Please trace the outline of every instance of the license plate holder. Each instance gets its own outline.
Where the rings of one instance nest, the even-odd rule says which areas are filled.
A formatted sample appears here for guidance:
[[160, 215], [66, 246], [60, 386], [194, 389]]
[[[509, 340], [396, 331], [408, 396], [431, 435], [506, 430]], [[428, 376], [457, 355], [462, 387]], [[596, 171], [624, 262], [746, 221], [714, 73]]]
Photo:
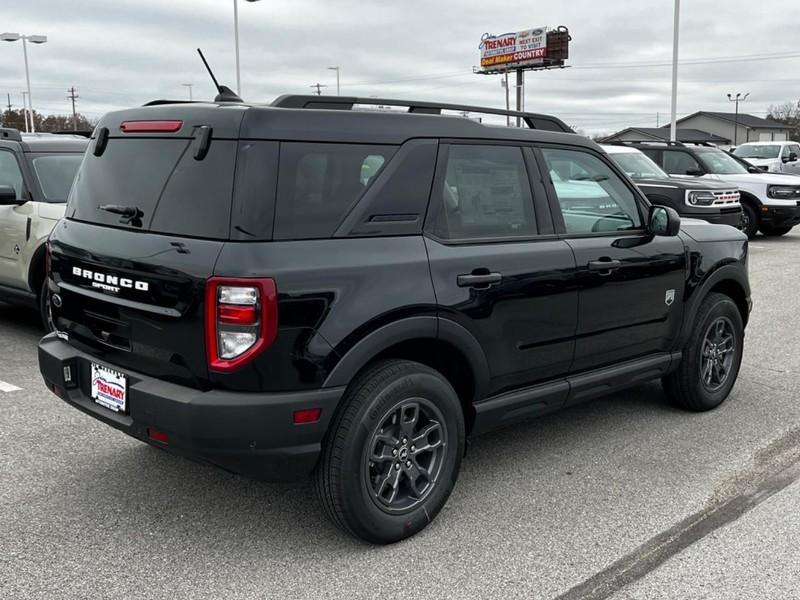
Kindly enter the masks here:
[[104, 366], [95, 363], [91, 363], [91, 396], [94, 402], [114, 412], [121, 413], [126, 413], [127, 409], [127, 378], [124, 374]]

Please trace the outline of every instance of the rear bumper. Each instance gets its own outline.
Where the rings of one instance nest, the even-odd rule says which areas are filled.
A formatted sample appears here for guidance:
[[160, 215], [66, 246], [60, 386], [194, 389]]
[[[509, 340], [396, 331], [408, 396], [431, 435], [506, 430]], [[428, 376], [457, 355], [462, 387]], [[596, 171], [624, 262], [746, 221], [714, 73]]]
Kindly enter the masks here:
[[800, 223], [800, 206], [795, 207], [787, 206], [776, 206], [762, 205], [759, 209], [760, 219], [762, 223], [776, 227], [792, 227]]
[[[203, 461], [252, 478], [268, 480], [289, 480], [301, 478], [313, 471], [320, 453], [322, 440], [345, 388], [318, 389], [313, 391], [257, 394], [213, 390], [204, 392], [115, 367], [79, 351], [50, 333], [39, 343], [39, 367], [48, 388], [66, 402], [85, 413], [142, 441], [179, 455]], [[127, 375], [127, 414], [116, 413], [95, 403], [90, 396], [90, 362], [106, 365]], [[308, 408], [322, 408], [321, 419], [317, 423], [298, 425], [293, 424], [293, 411]], [[168, 443], [164, 444], [150, 439], [148, 428], [168, 434]], [[70, 366], [74, 382], [65, 383], [63, 369]]]

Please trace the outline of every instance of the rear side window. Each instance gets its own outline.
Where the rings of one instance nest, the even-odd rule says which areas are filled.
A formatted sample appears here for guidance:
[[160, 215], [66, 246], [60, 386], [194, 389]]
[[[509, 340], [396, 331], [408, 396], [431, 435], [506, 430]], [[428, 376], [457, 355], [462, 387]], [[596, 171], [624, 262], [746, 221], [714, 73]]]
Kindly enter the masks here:
[[530, 185], [521, 148], [512, 146], [460, 145], [449, 146], [443, 186], [437, 192], [440, 210], [435, 227], [436, 236], [445, 239], [462, 239], [520, 237], [535, 235], [537, 231]]
[[280, 149], [274, 239], [303, 239], [326, 238], [332, 235], [342, 220], [368, 187], [382, 167], [396, 151], [396, 147], [358, 144], [314, 143], [282, 143]]
[[663, 168], [668, 174], [683, 175], [688, 174], [688, 171], [699, 171], [703, 170], [697, 161], [689, 153], [681, 151], [665, 151], [663, 160], [664, 164]]
[[[228, 239], [237, 141], [213, 140], [204, 159], [195, 161], [191, 148], [194, 139], [180, 138], [161, 139], [153, 138], [113, 139], [99, 158], [88, 152], [77, 176], [70, 196], [67, 213], [73, 219], [114, 227], [193, 237], [220, 239]], [[141, 218], [129, 219], [100, 208], [110, 205], [135, 208], [141, 212]]]
[[45, 199], [49, 202], [65, 202], [76, 174], [83, 158], [83, 154], [64, 154], [41, 155], [32, 159], [31, 163]]

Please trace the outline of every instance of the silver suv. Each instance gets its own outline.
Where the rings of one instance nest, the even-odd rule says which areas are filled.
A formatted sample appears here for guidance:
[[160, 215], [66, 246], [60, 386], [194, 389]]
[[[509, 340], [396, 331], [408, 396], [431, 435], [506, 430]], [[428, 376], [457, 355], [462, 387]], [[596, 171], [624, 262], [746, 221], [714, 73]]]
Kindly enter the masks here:
[[57, 220], [63, 217], [66, 199], [89, 140], [79, 135], [65, 135], [48, 133], [22, 134], [16, 129], [0, 128], [0, 300], [35, 307], [41, 312], [43, 325], [49, 329], [47, 295], [44, 291], [45, 273], [45, 242]]

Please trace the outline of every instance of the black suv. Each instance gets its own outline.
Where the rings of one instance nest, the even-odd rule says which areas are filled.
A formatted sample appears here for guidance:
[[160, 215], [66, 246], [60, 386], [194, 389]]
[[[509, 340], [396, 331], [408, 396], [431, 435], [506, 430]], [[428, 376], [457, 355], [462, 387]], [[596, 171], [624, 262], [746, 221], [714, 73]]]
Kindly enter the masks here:
[[721, 182], [705, 181], [697, 179], [687, 180], [671, 177], [632, 144], [620, 142], [601, 146], [609, 155], [634, 181], [652, 203], [673, 208], [683, 218], [697, 218], [713, 223], [728, 225], [741, 229], [743, 225], [739, 188]]
[[[672, 403], [693, 410], [709, 410], [724, 401], [736, 381], [751, 302], [746, 265], [748, 245], [742, 232], [693, 220], [680, 230], [679, 216], [669, 208], [653, 206], [595, 143], [572, 133], [558, 118], [520, 113], [528, 128], [490, 127], [462, 117], [439, 115], [443, 108], [492, 113], [491, 109], [388, 100], [287, 95], [266, 106], [223, 102], [158, 104], [107, 114], [99, 124], [69, 199], [67, 214], [50, 236], [50, 289], [56, 330], [39, 343], [39, 367], [50, 390], [74, 407], [146, 443], [250, 476], [273, 479], [313, 474], [324, 511], [344, 530], [375, 543], [394, 542], [420, 531], [436, 516], [454, 487], [468, 436], [661, 377]], [[363, 104], [395, 105], [408, 110], [351, 110]], [[549, 176], [556, 163], [567, 179]]]

